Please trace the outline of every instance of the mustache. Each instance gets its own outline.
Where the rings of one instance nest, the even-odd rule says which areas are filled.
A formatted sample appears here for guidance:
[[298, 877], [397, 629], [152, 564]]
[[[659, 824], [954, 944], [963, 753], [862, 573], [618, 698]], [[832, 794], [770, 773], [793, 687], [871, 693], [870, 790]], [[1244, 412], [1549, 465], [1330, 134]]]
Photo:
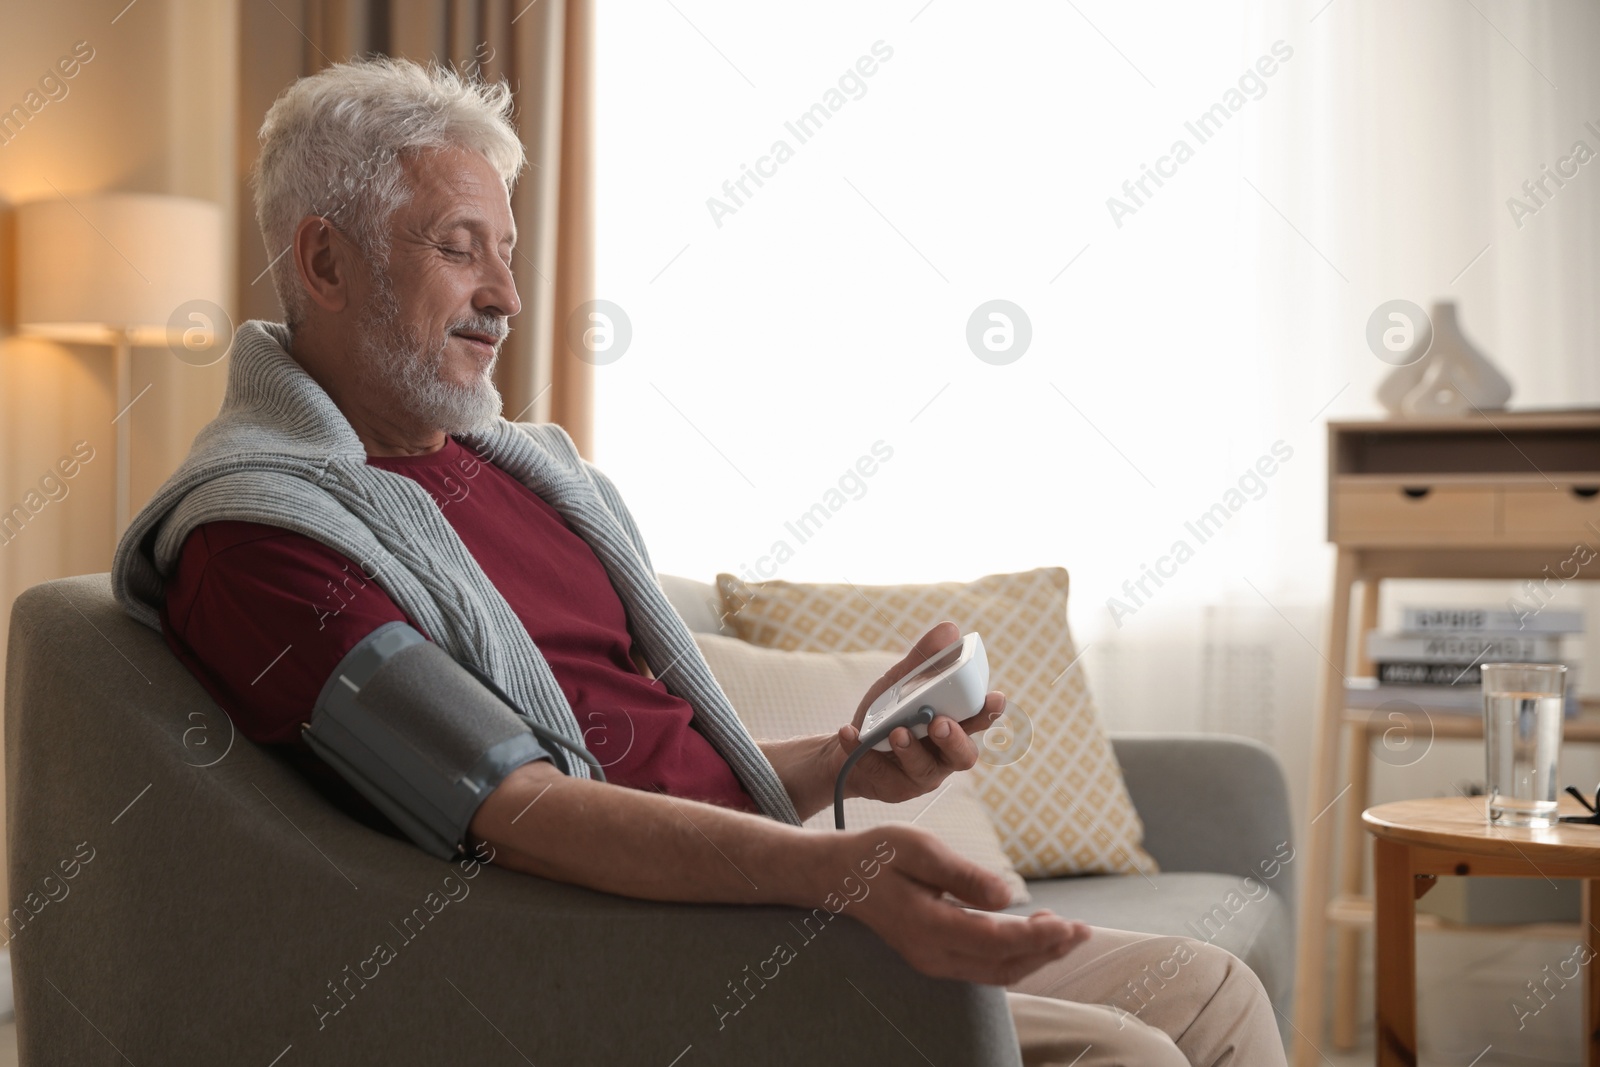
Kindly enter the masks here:
[[485, 316], [458, 320], [450, 324], [445, 331], [447, 335], [462, 331], [480, 333], [492, 339], [496, 346], [503, 342], [509, 332], [509, 325], [505, 318], [493, 316]]

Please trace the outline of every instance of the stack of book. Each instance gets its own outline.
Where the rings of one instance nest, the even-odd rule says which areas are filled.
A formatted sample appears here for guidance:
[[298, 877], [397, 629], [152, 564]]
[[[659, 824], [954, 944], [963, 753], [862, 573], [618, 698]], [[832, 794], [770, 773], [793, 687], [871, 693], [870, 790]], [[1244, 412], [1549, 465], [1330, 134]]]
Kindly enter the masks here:
[[1346, 703], [1351, 708], [1377, 708], [1389, 701], [1405, 700], [1427, 711], [1475, 713], [1482, 710], [1480, 665], [1495, 662], [1559, 662], [1568, 664], [1566, 715], [1576, 715], [1578, 708], [1576, 669], [1570, 661], [1571, 651], [1563, 646], [1584, 632], [1582, 612], [1546, 610], [1535, 612], [1471, 608], [1405, 608], [1399, 632], [1372, 631], [1365, 635], [1367, 657], [1374, 665], [1375, 677], [1348, 679]]

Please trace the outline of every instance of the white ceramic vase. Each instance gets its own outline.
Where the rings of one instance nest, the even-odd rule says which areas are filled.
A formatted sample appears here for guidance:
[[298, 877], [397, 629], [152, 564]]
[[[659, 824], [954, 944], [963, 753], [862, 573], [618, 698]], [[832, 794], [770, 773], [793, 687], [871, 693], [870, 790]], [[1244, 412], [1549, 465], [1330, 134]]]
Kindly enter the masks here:
[[1430, 310], [1431, 340], [1419, 337], [1418, 343], [1429, 343], [1426, 354], [1417, 361], [1397, 368], [1379, 387], [1376, 398], [1392, 414], [1415, 417], [1448, 417], [1504, 409], [1513, 392], [1510, 381], [1461, 333], [1454, 301], [1436, 301]]

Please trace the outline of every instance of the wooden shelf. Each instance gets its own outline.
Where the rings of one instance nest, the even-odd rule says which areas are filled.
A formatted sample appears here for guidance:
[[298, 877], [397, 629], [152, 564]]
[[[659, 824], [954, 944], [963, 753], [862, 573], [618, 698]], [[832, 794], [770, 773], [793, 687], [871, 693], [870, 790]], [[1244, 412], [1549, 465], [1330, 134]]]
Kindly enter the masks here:
[[1389, 487], [1428, 486], [1519, 487], [1549, 488], [1553, 482], [1558, 487], [1600, 486], [1600, 471], [1584, 469], [1565, 471], [1502, 472], [1490, 475], [1444, 471], [1436, 472], [1396, 474], [1392, 473], [1345, 473], [1336, 476], [1336, 482], [1341, 485]]
[[1467, 416], [1338, 419], [1328, 421], [1329, 430], [1345, 432], [1396, 434], [1411, 433], [1431, 435], [1440, 431], [1450, 433], [1484, 427], [1498, 433], [1503, 428], [1591, 429], [1600, 424], [1600, 407], [1574, 407], [1570, 408], [1522, 409], [1514, 411], [1496, 411]]
[[1432, 475], [1478, 476], [1486, 484], [1507, 475], [1576, 474], [1594, 470], [1596, 433], [1600, 431], [1600, 411], [1540, 415], [1503, 413], [1480, 419], [1422, 420], [1389, 420], [1330, 423], [1330, 474], [1335, 478], [1354, 475], [1388, 475], [1416, 480]]
[[[1582, 939], [1583, 927], [1578, 923], [1539, 922], [1520, 924], [1460, 924], [1420, 910], [1415, 915], [1416, 931], [1439, 931], [1487, 934], [1506, 934], [1527, 938], [1574, 941]], [[1328, 905], [1327, 916], [1331, 925], [1347, 927], [1371, 927], [1373, 920], [1373, 903], [1367, 896], [1336, 896]]]
[[[1480, 715], [1474, 712], [1422, 709], [1428, 715], [1434, 739], [1478, 739], [1482, 737], [1482, 721]], [[1580, 743], [1600, 742], [1600, 698], [1582, 698], [1580, 702], [1580, 714], [1563, 720], [1563, 740]], [[1365, 725], [1369, 734], [1381, 732], [1393, 724], [1372, 714], [1378, 709], [1353, 708], [1345, 707], [1342, 718], [1346, 725]]]

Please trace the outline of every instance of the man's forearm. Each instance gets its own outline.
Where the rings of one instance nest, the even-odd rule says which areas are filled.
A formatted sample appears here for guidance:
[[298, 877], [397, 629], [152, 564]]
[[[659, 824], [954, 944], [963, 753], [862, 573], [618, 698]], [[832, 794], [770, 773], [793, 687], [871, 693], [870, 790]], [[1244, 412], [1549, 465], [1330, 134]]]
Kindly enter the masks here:
[[522, 766], [503, 781], [478, 810], [469, 827], [470, 839], [494, 845], [496, 863], [555, 880], [636, 898], [707, 903], [770, 903], [812, 907], [828, 892], [821, 845], [815, 834], [760, 816], [651, 792], [566, 777], [544, 760]]
[[518, 768], [492, 792], [471, 821], [469, 843], [492, 845], [494, 863], [543, 877], [636, 898], [703, 903], [781, 904], [839, 914], [846, 906], [914, 967], [931, 976], [1007, 985], [1061, 955], [1088, 936], [1088, 929], [1045, 912], [1028, 917], [983, 914], [1004, 907], [1010, 894], [1000, 876], [965, 859], [923, 829], [908, 825], [886, 825], [858, 832], [814, 832], [759, 816], [655, 793], [565, 776], [543, 760]]

